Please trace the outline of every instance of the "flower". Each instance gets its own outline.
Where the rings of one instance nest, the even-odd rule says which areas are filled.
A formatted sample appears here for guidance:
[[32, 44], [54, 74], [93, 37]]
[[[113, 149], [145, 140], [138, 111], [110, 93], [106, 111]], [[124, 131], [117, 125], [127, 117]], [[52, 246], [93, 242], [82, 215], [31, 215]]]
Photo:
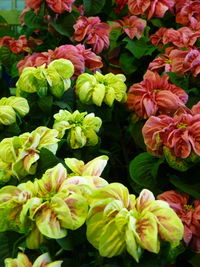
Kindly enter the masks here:
[[72, 8], [72, 4], [73, 4], [75, 0], [46, 0], [47, 3], [50, 8], [55, 12], [60, 14], [66, 11], [69, 12], [71, 12]]
[[125, 82], [126, 78], [123, 74], [119, 74], [115, 75], [113, 73], [109, 73], [103, 76], [100, 72], [96, 72], [93, 76], [87, 73], [81, 74], [78, 78], [76, 82], [76, 94], [78, 95], [81, 102], [87, 104], [93, 104], [93, 103], [98, 106], [101, 106], [104, 101], [108, 106], [112, 106], [115, 99], [119, 102], [125, 102], [126, 100], [126, 90], [127, 88]]
[[0, 123], [5, 125], [9, 125], [15, 123], [16, 121], [16, 113], [23, 117], [24, 116], [29, 112], [29, 106], [27, 101], [25, 98], [12, 96], [8, 98], [4, 97], [0, 99]]
[[150, 19], [153, 17], [160, 17], [162, 18], [167, 10], [172, 10], [173, 6], [175, 5], [175, 1], [173, 0], [157, 0], [153, 1], [149, 0], [128, 0], [128, 4], [129, 10], [133, 15], [142, 15], [147, 14], [149, 20]]
[[181, 1], [179, 4], [179, 0], [176, 6], [176, 11], [177, 9], [176, 16], [176, 22], [181, 24], [186, 25], [190, 23], [191, 19], [193, 19], [193, 18], [197, 21], [199, 21], [200, 19], [200, 11], [199, 2], [198, 0], [196, 1], [187, 0], [185, 1]]
[[90, 69], [90, 70], [94, 70], [98, 68], [101, 68], [103, 65], [101, 58], [91, 51], [91, 49], [85, 49], [84, 45], [80, 45], [75, 46], [71, 45], [63, 45], [59, 47], [57, 47], [54, 51], [52, 50], [48, 50], [48, 52], [37, 53], [30, 55], [26, 56], [23, 60], [19, 61], [17, 67], [20, 73], [21, 73], [24, 68], [29, 67], [39, 67], [44, 64], [45, 64], [46, 68], [50, 63], [56, 59], [65, 59], [69, 60], [73, 63], [75, 70], [75, 75], [77, 76], [84, 72], [85, 68], [86, 67]]
[[42, 2], [44, 2], [44, 0], [25, 0], [25, 2], [26, 6], [30, 8], [37, 9], [41, 6]]
[[6, 258], [4, 262], [5, 262], [5, 267], [14, 267], [18, 266], [25, 267], [48, 267], [52, 266], [57, 267], [61, 267], [62, 261], [56, 261], [52, 262], [50, 257], [48, 253], [45, 253], [41, 255], [35, 260], [33, 264], [31, 263], [26, 255], [20, 252], [19, 252], [17, 256], [18, 257], [14, 259], [8, 258]]
[[177, 86], [168, 82], [169, 77], [165, 73], [161, 78], [158, 73], [154, 72], [148, 70], [144, 76], [144, 80], [142, 82], [134, 84], [129, 88], [128, 95], [127, 104], [129, 109], [133, 110], [141, 117], [145, 119], [153, 115], [160, 114], [172, 114], [176, 111], [179, 106], [184, 106], [188, 99], [188, 95], [184, 91], [184, 90]]
[[108, 49], [109, 45], [109, 40], [110, 26], [106, 23], [100, 21], [99, 17], [79, 17], [75, 25], [73, 26], [75, 31], [74, 35], [74, 39], [79, 42], [85, 39], [85, 43], [93, 45], [92, 46], [92, 48], [94, 52], [98, 54], [102, 52], [104, 49]]
[[94, 113], [87, 114], [87, 112], [80, 113], [77, 109], [74, 113], [70, 113], [69, 111], [64, 110], [60, 110], [59, 113], [58, 113], [54, 115], [55, 121], [53, 127], [55, 129], [59, 132], [59, 138], [63, 138], [64, 135], [67, 130], [67, 141], [71, 148], [73, 149], [77, 149], [82, 147], [86, 145], [87, 146], [95, 146], [98, 142], [98, 137], [96, 133], [98, 132], [101, 126], [102, 122], [100, 118], [99, 117], [95, 117]]
[[138, 16], [129, 16], [131, 17], [126, 17], [122, 19], [124, 20], [118, 20], [119, 26], [120, 27], [122, 28], [124, 32], [128, 35], [130, 39], [132, 39], [136, 36], [138, 39], [141, 38], [143, 33], [146, 26], [146, 21], [142, 19], [137, 17]]
[[199, 230], [200, 224], [199, 218], [200, 220], [200, 202], [199, 200], [195, 200], [187, 194], [185, 193], [179, 193], [173, 190], [171, 190], [163, 193], [157, 196], [157, 199], [162, 200], [167, 202], [170, 206], [177, 214], [181, 220], [184, 226], [184, 240], [186, 244], [187, 245], [193, 250], [196, 252], [200, 252], [200, 234]]
[[51, 151], [55, 154], [57, 149], [57, 145], [58, 139], [56, 138], [58, 134], [56, 130], [41, 126], [36, 129], [30, 133], [28, 132], [24, 133], [19, 136], [15, 136], [10, 138], [4, 138], [0, 143], [0, 168], [4, 170], [14, 177], [20, 179], [30, 174], [32, 175], [35, 174], [37, 167], [37, 162], [40, 157], [40, 149], [45, 148]]
[[119, 13], [123, 10], [124, 6], [128, 4], [128, 0], [116, 0], [117, 6], [115, 9], [115, 12], [118, 13]]
[[165, 115], [157, 116], [158, 117], [153, 116], [148, 119], [143, 128], [142, 131], [145, 143], [148, 149], [153, 153], [155, 153], [166, 148], [170, 149], [170, 152], [176, 157], [186, 159], [194, 153], [198, 156], [200, 156], [199, 136], [200, 136], [200, 114], [194, 114], [186, 109], [180, 109], [175, 113], [173, 117], [169, 117]]
[[173, 210], [169, 206], [166, 202], [156, 200], [151, 192], [145, 189], [141, 192], [139, 197], [136, 199], [134, 195], [129, 194], [128, 189], [120, 183], [113, 183], [95, 191], [92, 196], [92, 200], [86, 223], [87, 225], [87, 239], [94, 247], [98, 249], [101, 256], [106, 257], [113, 257], [121, 254], [126, 250], [138, 262], [142, 252], [142, 248], [154, 253], [158, 253], [160, 249], [160, 238], [175, 245], [182, 239], [183, 233], [183, 226], [181, 221]]

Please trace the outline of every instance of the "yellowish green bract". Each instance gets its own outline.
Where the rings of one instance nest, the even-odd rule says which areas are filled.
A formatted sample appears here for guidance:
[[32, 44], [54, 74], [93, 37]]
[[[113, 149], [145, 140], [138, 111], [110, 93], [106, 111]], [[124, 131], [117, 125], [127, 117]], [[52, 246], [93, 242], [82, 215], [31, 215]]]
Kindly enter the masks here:
[[41, 255], [35, 260], [33, 264], [32, 264], [28, 258], [24, 253], [20, 252], [19, 252], [17, 256], [18, 257], [14, 259], [10, 258], [5, 259], [5, 267], [42, 267], [40, 266], [47, 267], [61, 267], [62, 261], [56, 261], [52, 262], [49, 254], [47, 253], [45, 253]]
[[124, 75], [123, 74], [119, 74], [115, 75], [116, 74], [111, 73], [104, 75], [99, 72], [97, 72], [93, 75], [86, 73], [80, 75], [77, 80], [76, 85], [76, 93], [78, 96], [81, 102], [87, 104], [94, 104], [98, 106], [101, 106], [103, 102], [109, 106], [111, 107], [113, 104], [114, 100], [117, 100], [119, 102], [125, 102], [127, 98], [126, 92], [127, 88], [127, 87], [125, 83], [126, 79]]
[[62, 59], [57, 59], [59, 60], [52, 61], [46, 69], [46, 64], [36, 68], [34, 67], [28, 67], [24, 69], [17, 83], [17, 95], [21, 96], [25, 93], [22, 92], [31, 93], [37, 93], [40, 97], [47, 95], [48, 89], [52, 95], [58, 98], [62, 97], [64, 93], [71, 85], [71, 81], [70, 79], [74, 72], [74, 67], [70, 60]]
[[22, 117], [24, 117], [29, 111], [29, 107], [28, 103], [26, 99], [22, 97], [18, 97], [12, 96], [10, 97], [4, 97], [0, 99], [0, 124], [6, 125], [10, 125], [16, 122], [16, 114], [17, 114]]
[[24, 177], [29, 174], [33, 175], [36, 171], [37, 167], [37, 162], [39, 158], [40, 150], [42, 148], [46, 148], [50, 150], [55, 154], [57, 149], [57, 144], [59, 140], [57, 137], [58, 133], [55, 129], [51, 129], [41, 126], [36, 129], [30, 133], [25, 133], [21, 135], [3, 139], [0, 143], [0, 183], [7, 182], [10, 178], [12, 176], [20, 179]]
[[65, 110], [60, 110], [59, 113], [58, 113], [54, 115], [55, 121], [53, 126], [54, 130], [55, 128], [59, 133], [58, 137], [62, 139], [66, 132], [67, 136], [67, 141], [70, 146], [72, 149], [76, 149], [80, 148], [84, 146], [95, 146], [98, 142], [98, 137], [96, 133], [98, 132], [101, 126], [102, 122], [100, 118], [99, 117], [95, 117], [94, 113], [87, 114], [87, 112], [84, 112], [80, 113], [77, 109], [75, 112], [71, 113], [69, 111]]

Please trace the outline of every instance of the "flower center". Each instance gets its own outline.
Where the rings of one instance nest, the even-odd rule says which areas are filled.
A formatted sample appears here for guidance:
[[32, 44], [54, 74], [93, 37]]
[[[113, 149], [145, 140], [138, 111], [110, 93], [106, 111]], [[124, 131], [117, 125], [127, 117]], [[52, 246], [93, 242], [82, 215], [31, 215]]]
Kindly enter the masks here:
[[153, 92], [157, 93], [158, 92], [162, 91], [162, 89], [154, 89]]
[[184, 205], [184, 210], [187, 211], [189, 210], [194, 211], [194, 209], [192, 205]]
[[183, 123], [179, 123], [181, 124], [178, 124], [177, 128], [180, 129], [186, 129], [187, 128], [187, 124]]
[[171, 64], [172, 63], [172, 59], [167, 59], [163, 61], [167, 64]]

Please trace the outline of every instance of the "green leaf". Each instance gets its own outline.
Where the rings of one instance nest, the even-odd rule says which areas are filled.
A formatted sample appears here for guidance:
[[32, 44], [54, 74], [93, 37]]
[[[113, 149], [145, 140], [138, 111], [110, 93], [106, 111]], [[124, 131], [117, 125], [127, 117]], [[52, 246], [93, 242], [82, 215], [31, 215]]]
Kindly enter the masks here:
[[133, 136], [134, 141], [136, 144], [138, 146], [145, 150], [146, 150], [146, 146], [144, 142], [144, 139], [142, 133], [142, 129], [144, 125], [144, 120], [140, 120], [134, 123], [131, 123], [130, 126], [129, 130], [131, 134], [132, 138]]
[[74, 31], [73, 26], [76, 22], [77, 16], [78, 18], [79, 13], [72, 11], [74, 12], [72, 12], [68, 14], [62, 14], [57, 17], [59, 18], [52, 17], [50, 21], [50, 23], [58, 33], [65, 36], [70, 37], [73, 35]]
[[151, 19], [151, 23], [155, 26], [159, 28], [165, 27], [164, 26], [161, 19], [157, 18], [153, 18], [155, 19]]
[[44, 97], [43, 97], [38, 100], [38, 104], [41, 109], [44, 113], [48, 113], [47, 114], [51, 112], [51, 110], [53, 103], [53, 97], [51, 96], [46, 96]]
[[83, 0], [83, 2], [85, 9], [86, 16], [95, 15], [99, 13], [100, 13], [104, 6], [106, 2], [106, 0]]
[[200, 259], [200, 254], [198, 254], [196, 253], [189, 261], [192, 265], [194, 267], [199, 267]]
[[191, 183], [187, 184], [183, 182], [185, 181], [183, 181], [177, 177], [176, 176], [172, 176], [170, 179], [170, 182], [176, 187], [182, 191], [191, 195], [195, 198], [198, 199], [200, 199], [200, 182], [195, 184], [189, 184]]
[[37, 169], [39, 170], [40, 174], [42, 174], [48, 169], [53, 167], [59, 163], [61, 163], [61, 162], [52, 152], [45, 148], [42, 148], [40, 151], [40, 158], [38, 162], [38, 167]]
[[158, 172], [159, 166], [163, 163], [164, 159], [165, 158], [159, 158], [151, 155], [146, 152], [145, 152], [138, 155], [130, 162], [129, 167], [129, 172], [132, 180], [138, 184], [145, 187], [146, 188], [153, 188], [155, 187], [157, 182], [156, 179]]
[[172, 72], [167, 72], [167, 74], [169, 77], [171, 82], [177, 86], [181, 87], [182, 89], [187, 90], [189, 86], [189, 75], [184, 76], [182, 75], [177, 75], [176, 73]]
[[135, 58], [129, 53], [125, 53], [127, 52], [120, 54], [120, 58], [119, 60], [120, 66], [124, 72], [124, 73], [128, 75], [133, 73], [137, 70], [139, 65], [140, 65], [140, 61]]
[[70, 239], [67, 235], [67, 237], [55, 240], [57, 241], [57, 242], [61, 247], [63, 249], [67, 251], [71, 251], [73, 250], [73, 246], [71, 238]]
[[127, 37], [123, 39], [123, 41], [128, 43], [127, 44], [125, 47], [127, 49], [138, 59], [146, 55], [150, 55], [158, 48], [151, 44], [147, 43], [147, 38], [143, 36], [138, 40], [131, 40], [131, 39]]
[[37, 14], [35, 14], [34, 10], [31, 10], [25, 13], [24, 19], [24, 23], [30, 28], [34, 30], [37, 29], [45, 29], [47, 28], [47, 24], [44, 21], [44, 15], [45, 15], [42, 8], [41, 8], [39, 13]]

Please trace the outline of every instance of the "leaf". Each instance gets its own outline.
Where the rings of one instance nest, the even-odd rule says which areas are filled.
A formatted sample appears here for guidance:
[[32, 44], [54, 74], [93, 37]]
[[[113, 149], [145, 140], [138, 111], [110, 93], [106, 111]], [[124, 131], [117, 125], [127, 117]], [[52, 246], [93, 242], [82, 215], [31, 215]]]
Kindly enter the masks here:
[[38, 104], [41, 109], [44, 113], [50, 113], [51, 111], [51, 110], [53, 103], [53, 97], [51, 96], [47, 96], [43, 97], [38, 100]]
[[145, 152], [138, 155], [130, 162], [129, 167], [129, 172], [132, 180], [138, 184], [145, 187], [146, 188], [153, 188], [155, 187], [157, 182], [156, 179], [158, 172], [159, 166], [163, 163], [164, 159], [165, 158], [158, 158], [149, 154]]
[[[198, 199], [200, 199], [200, 182], [195, 184], [189, 184], [191, 183], [187, 184], [182, 181], [182, 180], [175, 176], [173, 176], [170, 178], [170, 182], [176, 187], [182, 191], [191, 195], [195, 198]], [[188, 182], [190, 182], [189, 180]]]
[[119, 60], [120, 66], [125, 73], [126, 74], [128, 75], [133, 73], [137, 70], [139, 65], [140, 65], [140, 62], [129, 53], [125, 53], [127, 52], [120, 54], [120, 58]]
[[106, 0], [83, 0], [83, 3], [85, 8], [85, 12], [86, 16], [95, 15], [98, 13], [100, 13], [104, 6], [106, 2]]
[[130, 128], [129, 130], [134, 140], [134, 141], [136, 144], [137, 145], [143, 149], [146, 150], [146, 146], [144, 142], [144, 139], [142, 133], [142, 129], [144, 125], [144, 121], [143, 120], [139, 120], [139, 121], [130, 124]]
[[199, 267], [200, 259], [200, 254], [198, 254], [196, 253], [189, 261], [192, 265], [194, 267]]
[[31, 10], [25, 13], [24, 19], [24, 23], [30, 28], [34, 30], [37, 29], [45, 29], [47, 28], [47, 24], [44, 21], [44, 13], [42, 8], [41, 8], [39, 13], [37, 14], [35, 14], [34, 10]]
[[74, 12], [72, 12], [68, 14], [62, 14], [55, 18], [56, 17], [52, 17], [50, 21], [50, 23], [58, 33], [65, 36], [70, 37], [73, 35], [74, 31], [73, 25], [76, 23], [76, 20], [79, 14], [79, 13], [72, 11]]
[[70, 239], [67, 235], [67, 237], [60, 239], [55, 240], [57, 241], [57, 242], [61, 247], [63, 249], [67, 251], [71, 251], [73, 250], [73, 246], [71, 238]]
[[176, 73], [172, 72], [167, 72], [167, 74], [169, 77], [171, 82], [177, 86], [181, 87], [182, 89], [187, 90], [189, 86], [189, 75], [184, 76], [182, 75], [177, 75]]
[[38, 162], [38, 167], [37, 169], [39, 170], [40, 174], [42, 174], [48, 169], [53, 167], [59, 163], [62, 163], [52, 152], [45, 148], [42, 148], [40, 151], [40, 158]]
[[151, 19], [151, 23], [155, 26], [159, 28], [165, 27], [164, 26], [161, 19], [157, 18], [153, 18], [155, 19]]
[[152, 45], [147, 43], [147, 38], [143, 36], [138, 40], [131, 40], [131, 39], [127, 37], [123, 39], [123, 41], [128, 43], [127, 44], [125, 47], [127, 49], [138, 59], [146, 55], [150, 55], [158, 48]]

